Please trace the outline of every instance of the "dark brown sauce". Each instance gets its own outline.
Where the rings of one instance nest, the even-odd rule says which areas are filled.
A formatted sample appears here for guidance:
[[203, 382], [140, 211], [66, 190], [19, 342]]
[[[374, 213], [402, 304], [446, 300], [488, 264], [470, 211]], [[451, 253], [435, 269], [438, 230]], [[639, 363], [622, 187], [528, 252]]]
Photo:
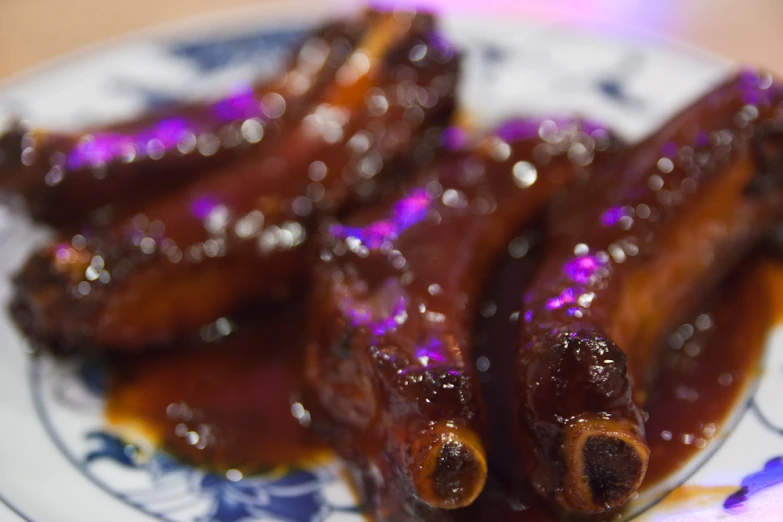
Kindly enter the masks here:
[[[298, 383], [296, 368], [301, 349], [302, 311], [254, 312], [231, 323], [232, 332], [219, 340], [185, 342], [169, 351], [111, 358], [107, 419], [121, 429], [139, 430], [163, 449], [189, 463], [221, 471], [236, 469], [248, 474], [280, 466], [307, 466], [330, 459], [330, 453], [306, 427], [306, 411], [294, 401]], [[768, 261], [748, 261], [704, 305], [694, 318], [671, 335], [662, 351], [661, 376], [649, 394], [647, 432], [652, 451], [646, 486], [651, 486], [678, 470], [714, 439], [720, 437], [739, 397], [758, 373], [764, 341], [774, 316], [781, 317], [783, 301], [772, 289], [783, 286], [783, 268]], [[512, 356], [519, 327], [515, 319], [522, 293], [536, 262], [535, 235], [515, 240], [494, 274], [482, 306], [477, 329], [477, 363], [495, 432], [490, 452], [492, 477], [484, 493], [472, 507], [452, 513], [454, 520], [526, 522], [547, 521], [561, 519], [525, 490], [505, 436], [510, 430], [509, 402], [512, 365], [503, 358]], [[213, 336], [230, 323], [220, 323], [205, 331], [207, 337]]]
[[[674, 331], [661, 348], [659, 376], [650, 391], [645, 410], [649, 416], [646, 428], [651, 450], [650, 462], [642, 492], [681, 469], [714, 439], [725, 436], [739, 401], [758, 375], [768, 331], [783, 314], [783, 298], [773, 290], [783, 285], [783, 267], [766, 258], [753, 258], [744, 262], [720, 288], [704, 301], [692, 318]], [[490, 469], [504, 482], [518, 485], [523, 482], [520, 463], [514, 460], [509, 438], [511, 431], [510, 401], [513, 391], [513, 355], [518, 334], [518, 314], [521, 298], [535, 268], [540, 250], [537, 234], [533, 233], [515, 240], [499, 264], [487, 289], [477, 324], [477, 366], [482, 377], [482, 386], [492, 422], [492, 445], [490, 449]], [[525, 503], [524, 498], [517, 501], [507, 500], [504, 514], [487, 520], [513, 520], [519, 522], [561, 519], [561, 514], [548, 513], [534, 501], [531, 509], [512, 509], [514, 503]], [[608, 515], [594, 520], [612, 519], [612, 515]]]
[[651, 391], [645, 409], [650, 414], [646, 428], [651, 454], [645, 485], [653, 486], [680, 468], [700, 451], [726, 434], [735, 406], [759, 375], [767, 334], [775, 319], [774, 293], [769, 290], [783, 283], [781, 268], [766, 260], [751, 259], [745, 262], [737, 271], [701, 308], [692, 320], [685, 322], [670, 335], [663, 349], [658, 378]]
[[131, 356], [113, 357], [110, 361], [110, 382], [107, 412], [108, 422], [117, 428], [137, 431], [174, 456], [193, 464], [221, 471], [236, 469], [244, 473], [264, 471], [277, 466], [304, 466], [319, 463], [330, 457], [330, 453], [307, 428], [306, 411], [293, 400], [298, 386], [295, 364], [301, 350], [301, 312], [296, 310], [283, 313], [269, 313], [261, 318], [250, 316], [239, 319], [233, 324], [227, 321], [218, 322], [204, 331], [206, 337], [220, 336], [220, 331], [235, 330], [219, 340], [185, 343], [170, 351]]

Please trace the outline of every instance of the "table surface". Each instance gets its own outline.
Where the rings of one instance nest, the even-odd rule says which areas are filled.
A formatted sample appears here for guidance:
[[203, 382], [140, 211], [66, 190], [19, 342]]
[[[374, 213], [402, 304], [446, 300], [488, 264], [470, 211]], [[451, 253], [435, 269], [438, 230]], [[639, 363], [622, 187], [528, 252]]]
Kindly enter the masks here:
[[[521, 15], [565, 20], [578, 23], [587, 19], [612, 23], [670, 36], [736, 60], [764, 67], [783, 76], [783, 0], [550, 0], [544, 3], [537, 0], [481, 0], [482, 9], [512, 11]], [[129, 2], [98, 0], [0, 0], [0, 79], [4, 78], [78, 48], [133, 31], [197, 15], [208, 15], [222, 9], [264, 4], [277, 0], [137, 0]], [[437, 3], [467, 7], [479, 0], [420, 0], [420, 3]], [[284, 0], [287, 5], [300, 6], [304, 9], [324, 0]]]

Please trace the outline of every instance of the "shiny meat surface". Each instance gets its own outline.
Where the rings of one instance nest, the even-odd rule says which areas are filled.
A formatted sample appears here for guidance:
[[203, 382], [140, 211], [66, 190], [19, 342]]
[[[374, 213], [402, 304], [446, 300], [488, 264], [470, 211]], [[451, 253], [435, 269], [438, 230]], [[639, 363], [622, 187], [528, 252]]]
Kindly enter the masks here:
[[[768, 76], [745, 72], [703, 97], [626, 157], [600, 170], [583, 186], [576, 185], [552, 210], [547, 229], [547, 251], [522, 304], [521, 343], [518, 351], [516, 420], [519, 451], [534, 487], [569, 510], [588, 514], [621, 507], [641, 485], [649, 456], [641, 413], [647, 380], [654, 370], [656, 349], [664, 333], [724, 277], [772, 223], [779, 202], [783, 168], [764, 152], [768, 146], [778, 151], [782, 142], [765, 131], [778, 114], [781, 96]], [[753, 188], [763, 181], [771, 190], [758, 191]]]
[[297, 126], [260, 146], [258, 155], [216, 171], [173, 194], [151, 202], [136, 214], [109, 227], [64, 238], [36, 253], [17, 279], [21, 303], [27, 310], [28, 329], [34, 337], [53, 337], [70, 344], [92, 343], [118, 349], [137, 349], [172, 339], [260, 297], [282, 298], [305, 278], [307, 238], [318, 217], [341, 210], [350, 203], [373, 198], [401, 169], [390, 164], [399, 161], [415, 165], [429, 160], [443, 124], [451, 113], [459, 57], [434, 33], [434, 20], [429, 15], [403, 16], [385, 14], [374, 18], [365, 36]]
[[[571, 121], [517, 120], [503, 125], [496, 133], [469, 149], [457, 151], [415, 177], [398, 197], [354, 214], [346, 222], [326, 224], [311, 306], [311, 336], [305, 369], [308, 401], [316, 424], [344, 457], [357, 461], [376, 496], [372, 499], [381, 514], [389, 509], [387, 489], [399, 488], [431, 508], [456, 508], [470, 504], [482, 490], [487, 472], [483, 439], [486, 431], [485, 416], [471, 360], [471, 335], [477, 300], [492, 262], [506, 246], [514, 231], [541, 213], [555, 192], [590, 165], [596, 153], [608, 149], [612, 140], [603, 128]], [[369, 473], [383, 461], [383, 473]]]

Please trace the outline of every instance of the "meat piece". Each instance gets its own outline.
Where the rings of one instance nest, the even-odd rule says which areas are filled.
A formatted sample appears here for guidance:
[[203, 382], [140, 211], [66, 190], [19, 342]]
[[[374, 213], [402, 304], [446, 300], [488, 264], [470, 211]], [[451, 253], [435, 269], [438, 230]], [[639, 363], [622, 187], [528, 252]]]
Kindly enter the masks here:
[[[284, 128], [292, 125], [304, 115], [311, 100], [320, 93], [355, 46], [377, 13], [327, 24], [305, 39], [294, 54], [294, 58], [283, 73], [269, 81], [256, 86], [242, 85], [222, 100], [168, 108], [122, 124], [71, 134], [60, 134], [28, 129], [20, 123], [10, 125], [4, 134], [0, 128], [0, 192], [14, 205], [23, 207], [34, 218], [59, 228], [72, 227], [89, 218], [96, 222], [105, 222], [142, 201], [194, 180], [211, 168], [227, 164], [246, 154], [254, 155], [263, 141], [269, 141]], [[104, 208], [111, 204], [121, 208]]]
[[516, 229], [541, 212], [556, 190], [572, 179], [578, 168], [590, 164], [596, 149], [606, 148], [611, 140], [602, 128], [569, 122], [519, 120], [506, 125], [471, 150], [458, 151], [420, 173], [407, 186], [404, 194], [350, 216], [346, 222], [329, 224], [316, 273], [311, 307], [312, 339], [307, 348], [305, 398], [315, 425], [336, 448], [338, 452], [360, 468], [376, 514], [383, 519], [404, 508], [409, 517], [431, 519], [437, 509], [453, 509], [471, 504], [483, 488], [487, 472], [484, 443], [485, 414], [472, 365], [471, 335], [477, 300], [490, 265]]
[[179, 192], [146, 206], [139, 214], [97, 234], [88, 231], [52, 245], [33, 256], [16, 281], [22, 309], [26, 309], [27, 329], [37, 337], [54, 337], [77, 345], [89, 342], [118, 349], [132, 349], [163, 342], [217, 318], [246, 303], [267, 296], [283, 296], [305, 275], [307, 237], [316, 215], [340, 211], [351, 199], [366, 199], [379, 192], [395, 169], [386, 164], [405, 153], [425, 163], [433, 153], [428, 136], [438, 137], [451, 112], [459, 57], [436, 33], [432, 16], [398, 13], [379, 15], [349, 58], [300, 123], [278, 139], [266, 142], [263, 155], [215, 171]]
[[769, 76], [745, 73], [709, 93], [617, 164], [606, 166], [583, 186], [577, 186], [553, 209], [548, 228], [548, 246], [537, 275], [525, 295], [522, 308], [521, 339], [516, 366], [517, 389], [516, 400], [517, 443], [533, 487], [568, 510], [581, 513], [599, 513], [620, 507], [637, 491], [646, 471], [649, 454], [640, 407], [644, 402], [644, 389], [655, 365], [656, 348], [667, 328], [718, 283], [770, 225], [781, 193], [780, 134], [775, 138], [771, 123], [780, 116], [780, 94]]
[[[749, 395], [755, 387], [762, 367], [769, 331], [774, 325], [775, 302], [783, 272], [779, 266], [753, 252], [712, 292], [669, 329], [656, 356], [658, 375], [647, 389], [649, 398], [643, 406], [649, 417], [645, 424], [650, 450], [649, 465], [639, 497], [623, 510], [624, 518], [633, 518], [633, 514], [669, 491], [665, 485], [685, 473], [719, 446], [738, 420]], [[512, 445], [512, 421], [508, 406], [514, 385], [514, 355], [519, 336], [520, 297], [532, 280], [546, 244], [537, 226], [524, 230], [510, 245], [509, 251], [495, 266], [485, 292], [476, 326], [475, 357], [484, 398], [493, 428], [488, 453], [490, 475], [506, 485], [507, 492], [498, 498], [489, 481], [480, 498], [464, 512], [464, 520], [506, 520], [533, 521], [539, 509], [544, 521], [572, 520], [551, 504], [545, 505], [543, 497], [534, 498]], [[595, 521], [616, 520], [618, 515], [612, 513], [578, 519]], [[515, 516], [501, 514], [519, 511]]]

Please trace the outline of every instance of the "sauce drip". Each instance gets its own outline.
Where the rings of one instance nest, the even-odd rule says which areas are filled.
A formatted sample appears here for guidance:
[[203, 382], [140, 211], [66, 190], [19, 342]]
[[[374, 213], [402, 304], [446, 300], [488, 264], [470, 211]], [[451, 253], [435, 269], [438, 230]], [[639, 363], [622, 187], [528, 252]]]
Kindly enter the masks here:
[[216, 340], [185, 342], [169, 351], [150, 353], [138, 356], [113, 356], [109, 362], [110, 379], [107, 412], [108, 422], [124, 435], [139, 434], [184, 461], [219, 471], [236, 469], [246, 474], [268, 470], [281, 465], [298, 467], [322, 462], [331, 455], [308, 428], [308, 414], [294, 398], [298, 385], [295, 362], [301, 351], [301, 312], [294, 310], [283, 313], [266, 313], [259, 318], [251, 313], [232, 322], [222, 319], [203, 331], [202, 337], [223, 337]]

